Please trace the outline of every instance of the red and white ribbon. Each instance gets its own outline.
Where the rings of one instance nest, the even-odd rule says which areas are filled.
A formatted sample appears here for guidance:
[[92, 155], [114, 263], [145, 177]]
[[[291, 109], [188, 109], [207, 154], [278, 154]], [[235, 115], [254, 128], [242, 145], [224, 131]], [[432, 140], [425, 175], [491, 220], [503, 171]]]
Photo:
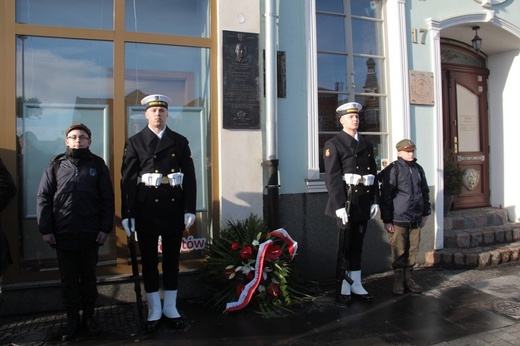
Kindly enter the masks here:
[[[226, 311], [234, 311], [239, 310], [247, 306], [251, 299], [261, 280], [265, 255], [267, 250], [270, 245], [274, 244], [273, 240], [268, 240], [259, 245], [255, 266], [255, 276], [244, 288], [236, 302], [230, 302], [226, 304]], [[291, 256], [291, 261], [294, 257], [297, 250], [297, 242], [294, 241], [284, 229], [280, 228], [280, 229], [270, 232], [269, 235], [277, 237], [283, 240], [287, 244], [289, 253]]]
[[291, 260], [293, 260], [298, 248], [298, 243], [292, 239], [286, 230], [282, 228], [276, 230], [275, 231], [269, 232], [269, 235], [275, 236], [281, 239], [285, 242], [288, 247], [289, 254], [291, 255]]

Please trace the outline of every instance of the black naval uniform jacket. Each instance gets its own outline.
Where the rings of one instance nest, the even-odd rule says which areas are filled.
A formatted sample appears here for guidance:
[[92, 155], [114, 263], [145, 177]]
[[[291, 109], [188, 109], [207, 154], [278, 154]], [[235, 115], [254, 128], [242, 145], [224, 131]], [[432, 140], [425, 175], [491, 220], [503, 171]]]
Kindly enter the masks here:
[[[323, 156], [325, 169], [325, 182], [328, 192], [328, 202], [326, 207], [325, 214], [334, 218], [337, 218], [335, 210], [345, 207], [347, 197], [343, 175], [347, 173], [352, 173], [361, 175], [361, 176], [369, 174], [377, 175], [377, 167], [375, 162], [373, 144], [360, 135], [358, 141], [344, 131], [342, 131], [325, 143]], [[370, 208], [372, 204], [379, 204], [379, 187], [376, 177], [372, 186], [365, 186], [361, 184], [352, 187], [352, 198], [350, 207], [349, 220], [356, 221], [366, 221], [370, 219]]]
[[[16, 186], [12, 177], [1, 159], [0, 160], [0, 212], [2, 212], [7, 206], [11, 200], [15, 197], [17, 190]], [[10, 251], [10, 247], [7, 238], [4, 233], [3, 229], [0, 226], [0, 277], [6, 272], [9, 264], [12, 264], [12, 259]]]
[[[121, 187], [122, 193], [122, 218], [135, 218], [137, 232], [160, 235], [173, 233], [184, 230], [184, 213], [196, 214], [196, 181], [194, 164], [192, 159], [191, 152], [187, 138], [171, 130], [167, 126], [161, 139], [146, 126], [143, 130], [126, 140], [123, 159]], [[184, 174], [182, 187], [173, 187], [168, 184], [162, 184], [158, 187], [147, 187], [142, 182], [138, 184], [138, 180], [144, 173], [162, 173], [164, 179], [169, 173], [181, 172]]]

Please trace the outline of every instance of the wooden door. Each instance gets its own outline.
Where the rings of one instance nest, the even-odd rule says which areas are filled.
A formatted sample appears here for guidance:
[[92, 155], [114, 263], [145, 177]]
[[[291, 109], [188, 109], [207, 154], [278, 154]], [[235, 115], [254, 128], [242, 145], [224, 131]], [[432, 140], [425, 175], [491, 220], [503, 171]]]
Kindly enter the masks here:
[[464, 186], [461, 195], [454, 197], [452, 209], [458, 209], [489, 206], [490, 193], [489, 188], [489, 155], [487, 85], [488, 70], [484, 68], [443, 64], [442, 69], [444, 131], [444, 147], [450, 149], [458, 166], [466, 170]]

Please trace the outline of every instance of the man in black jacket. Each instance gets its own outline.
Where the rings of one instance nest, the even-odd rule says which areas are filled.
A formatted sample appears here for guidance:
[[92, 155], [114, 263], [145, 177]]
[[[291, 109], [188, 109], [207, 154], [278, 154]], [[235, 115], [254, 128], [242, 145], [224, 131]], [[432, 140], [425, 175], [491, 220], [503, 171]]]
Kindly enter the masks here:
[[[195, 221], [196, 205], [196, 183], [195, 170], [188, 139], [166, 126], [168, 114], [168, 104], [172, 102], [166, 95], [154, 94], [144, 98], [141, 102], [146, 108], [145, 113], [148, 124], [142, 131], [127, 139], [124, 151], [121, 186], [122, 194], [122, 224], [129, 237], [133, 236], [132, 232], [137, 231], [139, 247], [141, 252], [143, 281], [147, 297], [148, 313], [146, 328], [150, 332], [157, 330], [159, 322], [163, 314], [175, 330], [184, 328], [184, 321], [176, 307], [179, 265], [179, 255], [183, 232], [191, 227]], [[160, 283], [158, 252], [158, 236], [162, 238], [162, 264], [164, 296], [164, 303], [162, 307], [159, 291]]]
[[394, 278], [393, 293], [397, 295], [403, 294], [406, 288], [413, 293], [421, 294], [422, 288], [413, 279], [412, 274], [419, 248], [421, 229], [425, 224], [431, 212], [431, 207], [429, 199], [429, 189], [424, 172], [414, 156], [416, 146], [410, 139], [403, 139], [397, 143], [398, 159], [384, 169], [380, 174], [382, 182], [381, 187], [381, 218], [384, 223], [384, 227], [389, 236], [393, 259], [392, 266], [394, 270]]
[[43, 237], [43, 240], [56, 250], [62, 285], [62, 300], [67, 313], [67, 328], [61, 339], [67, 341], [73, 339], [80, 330], [80, 310], [83, 310], [83, 322], [88, 332], [95, 335], [99, 333], [99, 327], [94, 318], [95, 303], [98, 296], [96, 270], [99, 246], [103, 245], [113, 227], [115, 208], [114, 192], [108, 168], [102, 159], [88, 150], [92, 141], [90, 129], [85, 124], [75, 123], [67, 129], [65, 143], [68, 149], [63, 153], [53, 158], [43, 173], [37, 195], [37, 218], [39, 230]]
[[[14, 197], [16, 194], [17, 189], [11, 175], [3, 163], [3, 162], [0, 158], [0, 212], [3, 211], [8, 204]], [[3, 230], [0, 226], [0, 283], [1, 285], [3, 275], [7, 270], [8, 265], [12, 263], [9, 244], [7, 238], [3, 232]], [[1, 303], [1, 297], [0, 300]]]

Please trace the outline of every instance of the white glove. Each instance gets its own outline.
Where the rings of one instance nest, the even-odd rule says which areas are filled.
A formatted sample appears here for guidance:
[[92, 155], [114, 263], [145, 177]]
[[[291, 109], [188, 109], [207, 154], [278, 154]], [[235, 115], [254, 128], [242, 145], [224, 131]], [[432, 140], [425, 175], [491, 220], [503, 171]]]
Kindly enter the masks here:
[[135, 220], [134, 218], [130, 218], [130, 219], [127, 218], [122, 220], [122, 225], [127, 235], [127, 237], [130, 237], [132, 232], [135, 232]]
[[336, 213], [337, 217], [340, 218], [343, 224], [344, 225], [348, 223], [348, 215], [346, 209], [347, 208], [339, 208], [341, 209], [337, 209], [335, 213]]
[[370, 210], [370, 218], [372, 219], [376, 216], [379, 211], [379, 207], [378, 204], [372, 204]]
[[185, 229], [187, 230], [191, 229], [190, 228], [193, 224], [195, 220], [195, 214], [189, 213], [185, 213], [184, 215], [184, 219]]

